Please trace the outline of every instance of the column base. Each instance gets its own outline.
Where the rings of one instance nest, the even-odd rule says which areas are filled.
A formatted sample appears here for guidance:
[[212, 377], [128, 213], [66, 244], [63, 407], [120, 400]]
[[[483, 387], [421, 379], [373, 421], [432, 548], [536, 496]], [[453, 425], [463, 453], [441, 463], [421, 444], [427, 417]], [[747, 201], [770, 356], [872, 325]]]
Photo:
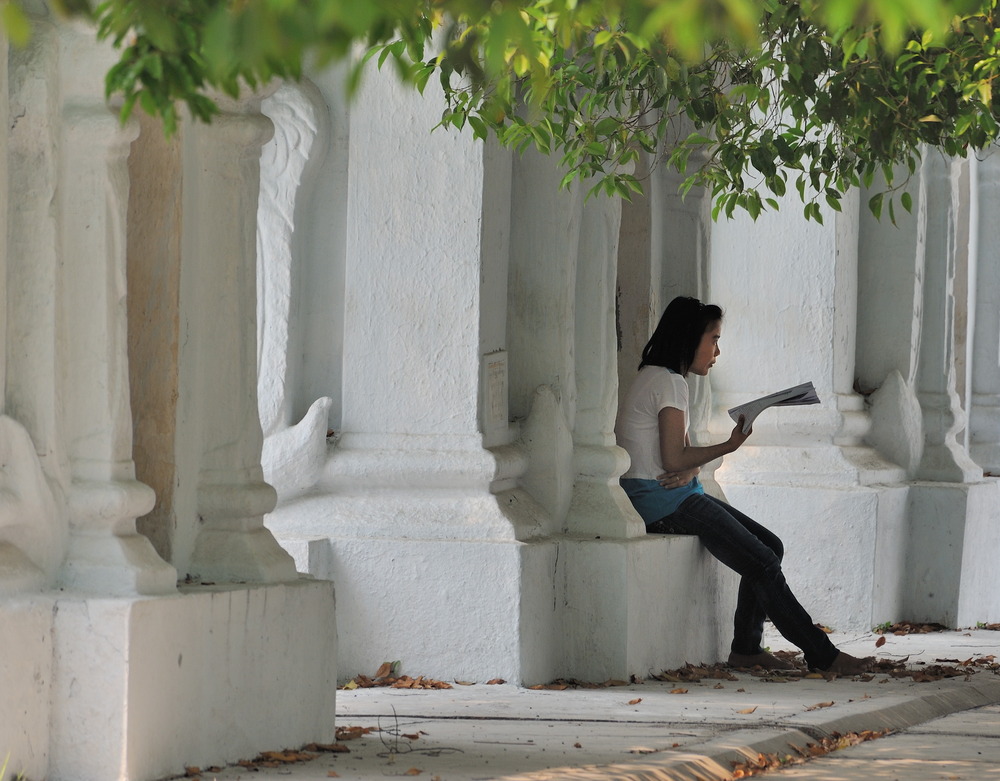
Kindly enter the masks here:
[[560, 675], [588, 681], [627, 680], [632, 674], [644, 679], [652, 672], [679, 667], [687, 663], [713, 663], [725, 659], [732, 639], [732, 624], [739, 578], [708, 553], [696, 537], [687, 535], [649, 535], [629, 540], [566, 539], [561, 543], [560, 569], [565, 573], [566, 595], [561, 620], [565, 646]]
[[278, 536], [283, 546], [294, 553], [299, 568], [317, 577], [333, 579], [337, 590], [338, 672], [344, 682], [360, 673], [372, 676], [381, 662], [401, 660], [403, 674], [448, 680], [487, 681], [498, 677], [515, 684], [548, 682], [556, 677], [561, 639], [555, 629], [558, 545], [549, 539], [526, 542], [507, 541], [358, 538], [290, 534]]
[[[51, 745], [49, 768], [30, 775], [55, 781], [139, 781], [183, 775], [185, 766], [221, 765], [256, 756], [260, 752], [334, 739], [336, 648], [333, 588], [329, 582], [299, 581], [245, 588], [198, 587], [161, 599], [57, 599], [54, 623], [54, 673], [51, 687], [52, 717], [51, 740], [36, 745]], [[282, 718], [273, 718], [278, 706]]]
[[371, 675], [382, 661], [402, 660], [402, 673], [451, 680], [485, 681], [496, 678], [524, 685], [542, 684], [561, 677], [600, 682], [692, 663], [719, 661], [729, 646], [738, 583], [736, 576], [707, 553], [695, 537], [651, 535], [633, 539], [545, 538], [525, 542], [351, 538], [289, 534], [280, 536], [281, 544], [294, 554], [298, 567], [319, 577], [335, 579], [338, 597], [339, 671], [344, 681], [360, 673]]
[[159, 556], [148, 539], [137, 533], [117, 535], [108, 531], [98, 530], [71, 534], [67, 558], [59, 574], [60, 585], [73, 591], [113, 596], [166, 595], [176, 591], [177, 571]]
[[1000, 623], [1000, 569], [996, 565], [996, 551], [1000, 549], [1000, 528], [996, 523], [996, 508], [1000, 506], [1000, 482], [994, 479], [975, 484], [917, 483], [910, 487], [906, 593], [904, 619], [921, 622], [935, 622], [958, 628], [975, 626], [977, 622]]
[[199, 532], [189, 564], [190, 572], [185, 574], [203, 582], [233, 583], [237, 582], [258, 583], [276, 583], [295, 579], [297, 575], [294, 560], [277, 542], [269, 530], [262, 526], [249, 529], [204, 528]]
[[567, 532], [572, 535], [600, 535], [603, 539], [640, 537], [645, 535], [645, 525], [619, 484], [619, 478], [628, 468], [627, 452], [616, 446], [576, 446], [573, 462], [575, 475], [567, 518]]

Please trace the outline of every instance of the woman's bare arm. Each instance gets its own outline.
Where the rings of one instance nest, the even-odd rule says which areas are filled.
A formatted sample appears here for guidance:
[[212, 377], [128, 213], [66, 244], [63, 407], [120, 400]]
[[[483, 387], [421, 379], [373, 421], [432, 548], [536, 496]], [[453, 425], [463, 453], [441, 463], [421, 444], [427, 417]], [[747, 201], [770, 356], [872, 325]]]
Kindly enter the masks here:
[[735, 451], [745, 442], [749, 435], [742, 432], [742, 418], [736, 425], [727, 441], [712, 446], [698, 447], [690, 445], [685, 428], [685, 416], [682, 410], [671, 407], [665, 407], [658, 413], [658, 419], [661, 461], [666, 472], [682, 472], [693, 469]]

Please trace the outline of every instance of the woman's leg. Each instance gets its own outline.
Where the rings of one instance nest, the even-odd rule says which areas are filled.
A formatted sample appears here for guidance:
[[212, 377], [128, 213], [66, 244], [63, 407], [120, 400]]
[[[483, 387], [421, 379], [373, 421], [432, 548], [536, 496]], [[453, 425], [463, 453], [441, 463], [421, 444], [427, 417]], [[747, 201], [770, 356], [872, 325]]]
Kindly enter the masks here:
[[[766, 609], [758, 598], [752, 582], [747, 577], [741, 577], [739, 586], [736, 609], [734, 617], [734, 636], [731, 650], [736, 653], [746, 655], [754, 655], [763, 651], [762, 644], [764, 625], [767, 614]], [[736, 519], [739, 523], [772, 551], [777, 559], [779, 567], [783, 557], [784, 547], [779, 537], [765, 527], [729, 505], [714, 498], [706, 495], [706, 499], [718, 505]]]
[[742, 576], [735, 619], [733, 651], [742, 654], [759, 653], [763, 618], [766, 614], [784, 637], [803, 650], [808, 666], [827, 669], [839, 653], [825, 633], [815, 626], [810, 616], [793, 595], [786, 582], [781, 567], [782, 546], [778, 538], [761, 525], [722, 502], [704, 495], [697, 495], [688, 498], [674, 513], [649, 527], [650, 532], [696, 534], [713, 555]]

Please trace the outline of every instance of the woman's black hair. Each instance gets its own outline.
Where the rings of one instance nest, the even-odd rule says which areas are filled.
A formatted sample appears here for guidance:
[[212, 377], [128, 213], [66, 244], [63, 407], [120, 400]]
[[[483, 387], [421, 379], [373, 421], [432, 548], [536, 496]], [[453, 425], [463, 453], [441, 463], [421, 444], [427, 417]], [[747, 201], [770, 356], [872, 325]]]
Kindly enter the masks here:
[[668, 304], [653, 334], [644, 348], [639, 368], [648, 365], [665, 367], [683, 376], [687, 374], [703, 335], [711, 324], [723, 319], [723, 310], [715, 304], [704, 304], [694, 297], [679, 296]]

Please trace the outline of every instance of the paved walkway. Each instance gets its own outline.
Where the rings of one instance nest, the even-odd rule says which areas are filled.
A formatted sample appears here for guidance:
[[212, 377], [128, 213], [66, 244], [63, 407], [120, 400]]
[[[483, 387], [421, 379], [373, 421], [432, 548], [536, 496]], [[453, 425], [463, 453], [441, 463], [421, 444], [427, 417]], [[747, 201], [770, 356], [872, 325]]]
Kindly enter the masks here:
[[[877, 634], [833, 637], [838, 646], [857, 655], [877, 655], [880, 660], [906, 661], [907, 678], [883, 674], [852, 679], [765, 677], [748, 673], [690, 681], [655, 681], [595, 689], [529, 690], [507, 685], [458, 685], [446, 690], [362, 689], [338, 692], [337, 730], [356, 727], [361, 736], [341, 742], [350, 752], [315, 751], [309, 761], [231, 767], [201, 774], [201, 779], [270, 781], [339, 778], [358, 781], [402, 777], [457, 781], [569, 779], [573, 781], [719, 781], [734, 778], [734, 771], [755, 763], [770, 767], [767, 778], [850, 781], [854, 779], [1000, 779], [1000, 675], [989, 666], [1000, 659], [1000, 631], [974, 630], [886, 636], [885, 644], [876, 649]], [[874, 736], [887, 729], [891, 734], [822, 754], [823, 748]], [[801, 765], [786, 761], [820, 753]], [[780, 638], [771, 637], [772, 648], [782, 648]], [[968, 673], [943, 679], [942, 672]]]

